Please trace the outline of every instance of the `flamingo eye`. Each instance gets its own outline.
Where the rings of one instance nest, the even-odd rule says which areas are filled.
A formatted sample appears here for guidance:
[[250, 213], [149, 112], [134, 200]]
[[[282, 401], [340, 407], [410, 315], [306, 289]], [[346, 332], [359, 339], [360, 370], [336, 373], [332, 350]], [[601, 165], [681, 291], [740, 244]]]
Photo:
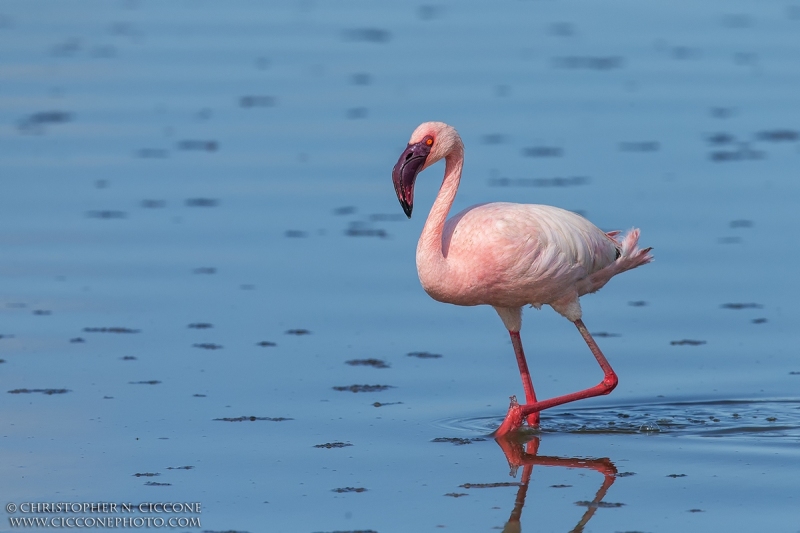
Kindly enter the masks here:
[[433, 145], [434, 141], [434, 139], [430, 136], [428, 136], [424, 141], [425, 144], [430, 147]]

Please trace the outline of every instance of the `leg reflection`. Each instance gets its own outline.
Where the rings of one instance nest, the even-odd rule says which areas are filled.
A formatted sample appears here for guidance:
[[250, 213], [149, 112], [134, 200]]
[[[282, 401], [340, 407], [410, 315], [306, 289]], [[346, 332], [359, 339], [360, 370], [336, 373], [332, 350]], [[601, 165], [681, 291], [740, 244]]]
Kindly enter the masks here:
[[577, 524], [569, 533], [581, 533], [600, 505], [608, 490], [614, 482], [618, 472], [614, 464], [607, 458], [592, 459], [580, 458], [570, 458], [538, 455], [538, 450], [540, 439], [535, 436], [526, 443], [513, 436], [498, 437], [496, 441], [503, 451], [511, 469], [511, 475], [515, 477], [519, 468], [523, 468], [520, 484], [516, 497], [515, 504], [508, 521], [503, 529], [503, 533], [517, 533], [521, 531], [521, 517], [530, 480], [534, 465], [591, 469], [603, 474], [604, 479], [593, 500], [587, 503], [587, 509]]

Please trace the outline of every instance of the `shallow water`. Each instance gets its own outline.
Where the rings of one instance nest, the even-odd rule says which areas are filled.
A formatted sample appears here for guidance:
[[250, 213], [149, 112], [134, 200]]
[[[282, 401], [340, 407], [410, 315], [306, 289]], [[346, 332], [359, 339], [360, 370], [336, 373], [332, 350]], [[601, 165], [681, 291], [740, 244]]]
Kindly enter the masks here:
[[[132, 2], [5, 2], [0, 8], [0, 386], [0, 490], [3, 502], [201, 502], [201, 525], [180, 531], [516, 531], [800, 531], [800, 395], [795, 274], [800, 248], [790, 232], [798, 223], [800, 136], [800, 3], [680, 2], [635, 5], [623, 2], [460, 2], [387, 6], [370, 3]], [[541, 430], [520, 435], [527, 444], [491, 440], [513, 394], [522, 395], [510, 342], [493, 309], [446, 306], [427, 298], [416, 279], [413, 250], [443, 169], [435, 166], [419, 178], [414, 218], [406, 220], [391, 188], [390, 171], [415, 125], [426, 120], [445, 120], [458, 128], [466, 144], [466, 172], [454, 209], [494, 199], [551, 204], [581, 212], [604, 229], [642, 228], [642, 244], [655, 248], [656, 262], [614, 279], [601, 293], [583, 298], [584, 319], [621, 379], [613, 394], [546, 412]], [[574, 328], [551, 310], [526, 310], [522, 334], [540, 398], [594, 385], [600, 373]], [[0, 531], [19, 530], [9, 519], [35, 516], [6, 508]]]

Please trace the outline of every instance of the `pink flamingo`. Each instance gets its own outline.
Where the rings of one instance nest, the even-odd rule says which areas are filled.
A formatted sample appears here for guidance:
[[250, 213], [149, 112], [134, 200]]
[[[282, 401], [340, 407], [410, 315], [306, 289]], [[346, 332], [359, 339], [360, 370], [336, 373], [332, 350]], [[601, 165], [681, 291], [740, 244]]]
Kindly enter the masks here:
[[[486, 304], [494, 307], [510, 334], [525, 392], [526, 404], [520, 405], [513, 396], [509, 410], [495, 436], [505, 435], [519, 428], [525, 419], [531, 427], [539, 425], [539, 411], [577, 400], [611, 393], [619, 380], [581, 319], [580, 296], [597, 291], [616, 275], [652, 261], [649, 248], [642, 250], [637, 247], [639, 230], [634, 228], [621, 239], [616, 238], [618, 231], [606, 233], [575, 213], [551, 206], [508, 203], [490, 203], [471, 206], [446, 221], [461, 179], [464, 157], [463, 142], [454, 128], [441, 122], [426, 122], [417, 128], [393, 170], [392, 176], [397, 196], [407, 216], [411, 218], [415, 180], [420, 171], [444, 158], [446, 163], [443, 181], [421, 234], [416, 253], [418, 275], [424, 290], [437, 301], [466, 306]], [[522, 306], [529, 305], [540, 309], [545, 303], [574, 323], [604, 372], [604, 378], [598, 385], [576, 392], [541, 401], [536, 398], [520, 337]]]

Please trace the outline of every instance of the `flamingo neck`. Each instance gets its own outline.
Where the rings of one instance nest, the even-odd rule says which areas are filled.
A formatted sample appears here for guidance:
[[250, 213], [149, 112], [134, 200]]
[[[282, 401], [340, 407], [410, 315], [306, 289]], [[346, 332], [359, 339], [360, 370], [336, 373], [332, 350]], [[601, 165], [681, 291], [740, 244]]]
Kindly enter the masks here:
[[445, 157], [445, 171], [442, 184], [423, 228], [417, 249], [417, 265], [420, 276], [423, 277], [423, 268], [427, 271], [444, 270], [446, 261], [446, 254], [443, 250], [443, 235], [446, 219], [454, 201], [460, 182], [464, 159], [463, 148], [458, 147]]

